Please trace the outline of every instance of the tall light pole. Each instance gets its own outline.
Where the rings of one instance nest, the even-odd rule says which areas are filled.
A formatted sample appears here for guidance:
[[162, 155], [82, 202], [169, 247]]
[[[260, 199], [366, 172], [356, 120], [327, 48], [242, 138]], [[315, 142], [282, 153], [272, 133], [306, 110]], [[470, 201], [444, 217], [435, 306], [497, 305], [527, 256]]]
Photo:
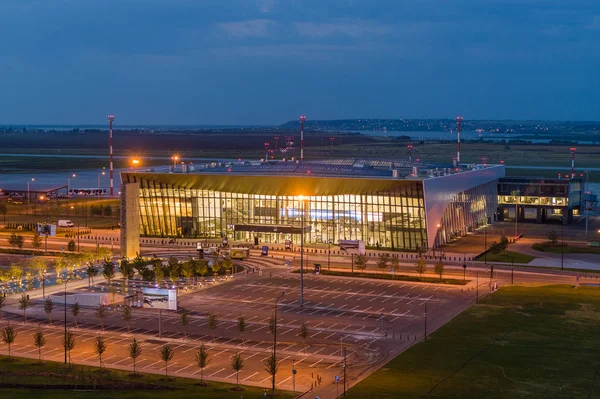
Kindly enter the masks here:
[[304, 116], [300, 116], [299, 119], [301, 130], [301, 143], [300, 160], [303, 160], [304, 150], [304, 122], [306, 121], [306, 117]]
[[425, 300], [424, 307], [424, 339], [426, 342], [427, 338], [427, 303]]
[[76, 174], [73, 173], [71, 176], [72, 177], [67, 178], [67, 197], [70, 198], [71, 182], [73, 180], [76, 178]]
[[331, 243], [331, 239], [328, 239], [328, 272], [330, 269], [330, 251]]
[[562, 219], [561, 217], [561, 270], [564, 270], [564, 219], [564, 215]]
[[99, 201], [100, 197], [100, 177], [101, 175], [105, 175], [105, 171], [100, 171], [99, 169], [97, 179], [97, 198]]
[[66, 290], [67, 286], [67, 282], [70, 280], [66, 277], [65, 276], [64, 297], [64, 341], [65, 339], [64, 346], [64, 364], [67, 364], [67, 344], [66, 340], [67, 336], [67, 309], [66, 296], [67, 292]]
[[178, 162], [179, 157], [177, 155], [173, 155], [175, 156], [172, 156], [173, 164], [173, 172], [175, 171], [177, 160]]
[[[275, 302], [274, 323], [274, 332], [273, 353], [274, 362], [277, 362], [276, 354], [277, 332], [277, 312], [278, 302], [285, 293], [285, 291], [284, 291], [276, 298]], [[274, 393], [275, 387], [275, 374], [277, 373], [273, 373], [272, 378], [272, 393]]]
[[108, 115], [109, 125], [109, 162], [110, 184], [110, 195], [112, 198], [114, 194], [113, 189], [113, 183], [114, 185], [113, 177], [113, 147], [112, 143], [113, 133], [113, 123], [114, 117], [111, 113], [111, 115]]
[[301, 225], [301, 245], [300, 264], [301, 262], [300, 269], [300, 306], [303, 307], [304, 303], [304, 283], [303, 279], [304, 271], [304, 228], [306, 208], [306, 204], [305, 200], [303, 196], [299, 196], [299, 200], [302, 206]]
[[31, 178], [31, 180], [27, 182], [27, 193], [28, 207], [30, 204], [30, 183], [36, 180], [34, 179], [36, 178]]
[[462, 120], [463, 122], [463, 117], [461, 116], [457, 116], [456, 119], [458, 136], [457, 134], [457, 158], [456, 156], [457, 163], [460, 163], [460, 142], [461, 126]]

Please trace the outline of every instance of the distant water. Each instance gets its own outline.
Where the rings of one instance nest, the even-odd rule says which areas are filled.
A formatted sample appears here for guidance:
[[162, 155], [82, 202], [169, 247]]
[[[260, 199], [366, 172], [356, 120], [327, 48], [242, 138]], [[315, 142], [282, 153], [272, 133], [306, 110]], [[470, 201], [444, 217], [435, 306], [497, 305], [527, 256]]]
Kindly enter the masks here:
[[[425, 141], [430, 140], [457, 141], [457, 131], [378, 131], [374, 131], [362, 130], [353, 132], [371, 136], [384, 137], [394, 137], [407, 136], [412, 140]], [[491, 141], [514, 140], [522, 140], [534, 143], [548, 143], [553, 139], [557, 137], [547, 138], [530, 138], [529, 136], [523, 137], [516, 133], [461, 131], [461, 140], [486, 140]], [[581, 144], [598, 144], [598, 142], [591, 141], [571, 140]], [[565, 140], [570, 140], [568, 136], [560, 137]]]

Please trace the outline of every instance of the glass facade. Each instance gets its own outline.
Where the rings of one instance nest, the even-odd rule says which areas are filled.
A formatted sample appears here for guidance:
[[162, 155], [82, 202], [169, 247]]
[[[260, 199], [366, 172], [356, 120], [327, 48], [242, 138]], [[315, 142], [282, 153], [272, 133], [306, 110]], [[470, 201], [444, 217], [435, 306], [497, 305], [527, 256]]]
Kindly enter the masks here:
[[[253, 243], [255, 235], [264, 243], [283, 243], [286, 239], [296, 243], [300, 242], [300, 234], [276, 232], [277, 227], [310, 227], [310, 233], [306, 233], [305, 240], [309, 243], [337, 243], [341, 240], [363, 240], [367, 246], [375, 246], [397, 250], [414, 250], [427, 244], [423, 189], [422, 181], [398, 181], [398, 186], [389, 190], [359, 194], [345, 194], [321, 196], [306, 196], [255, 194], [182, 187], [169, 182], [168, 174], [165, 179], [147, 179], [143, 175], [123, 174], [124, 183], [135, 182], [140, 183], [140, 232], [142, 236], [203, 238], [226, 237], [238, 241]], [[254, 232], [251, 226], [274, 226], [273, 232]]]
[[440, 223], [439, 233], [436, 239], [435, 247], [444, 244], [466, 234], [481, 226], [493, 223], [493, 216], [495, 213], [498, 205], [495, 199], [498, 198], [497, 182], [493, 181], [465, 191], [454, 196], [446, 208], [442, 219]]

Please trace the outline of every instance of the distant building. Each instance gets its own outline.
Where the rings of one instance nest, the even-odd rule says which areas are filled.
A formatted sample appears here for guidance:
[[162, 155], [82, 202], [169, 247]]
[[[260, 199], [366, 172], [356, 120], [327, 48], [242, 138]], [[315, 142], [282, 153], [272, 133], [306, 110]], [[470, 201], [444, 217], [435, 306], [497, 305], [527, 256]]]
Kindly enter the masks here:
[[538, 223], [543, 223], [549, 221], [560, 221], [564, 224], [572, 223], [574, 215], [579, 215], [583, 210], [583, 185], [581, 179], [569, 179], [522, 177], [507, 177], [500, 179], [498, 187], [498, 203], [497, 220], [514, 220], [518, 210], [518, 221], [534, 221]]
[[[300, 234], [304, 234], [306, 243], [337, 243], [341, 240], [362, 240], [367, 246], [398, 250], [416, 251], [436, 247], [492, 221], [498, 205], [498, 180], [504, 176], [504, 165], [474, 165], [458, 168], [447, 165], [380, 159], [338, 159], [319, 161], [283, 161], [256, 163], [241, 162], [215, 163], [176, 173], [156, 171], [129, 171], [121, 173], [122, 184], [139, 186], [139, 195], [137, 188], [129, 191], [139, 197], [139, 210], [127, 217], [139, 217], [139, 223], [129, 219], [129, 226], [139, 226], [139, 234], [146, 237], [227, 238], [231, 240], [253, 243], [256, 237], [263, 243], [282, 243], [290, 239], [294, 245], [300, 244]], [[124, 228], [122, 234], [133, 236]]]

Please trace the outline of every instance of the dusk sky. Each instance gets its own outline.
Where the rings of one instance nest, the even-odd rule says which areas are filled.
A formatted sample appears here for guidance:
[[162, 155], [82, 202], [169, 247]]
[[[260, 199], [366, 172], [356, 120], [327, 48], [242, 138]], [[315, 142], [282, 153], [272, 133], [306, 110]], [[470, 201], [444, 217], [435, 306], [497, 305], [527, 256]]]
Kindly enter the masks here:
[[0, 124], [105, 124], [107, 113], [115, 113], [117, 124], [280, 124], [305, 113], [308, 119], [453, 117], [462, 113], [466, 119], [600, 120], [600, 0], [591, 0], [269, 0], [0, 0]]

